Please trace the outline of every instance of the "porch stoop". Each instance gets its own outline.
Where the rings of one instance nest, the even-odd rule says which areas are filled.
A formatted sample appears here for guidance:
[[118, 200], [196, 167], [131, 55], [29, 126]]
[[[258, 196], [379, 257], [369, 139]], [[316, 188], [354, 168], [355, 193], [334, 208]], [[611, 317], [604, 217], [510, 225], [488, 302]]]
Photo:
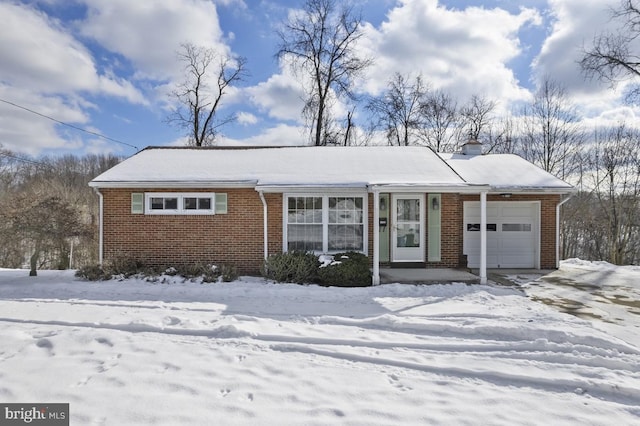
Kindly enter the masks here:
[[414, 284], [425, 284], [448, 283], [456, 282], [469, 283], [479, 283], [480, 279], [478, 276], [471, 273], [466, 270], [443, 268], [425, 269], [427, 268], [407, 268], [403, 269], [393, 268], [380, 268], [380, 280], [381, 284], [399, 283]]

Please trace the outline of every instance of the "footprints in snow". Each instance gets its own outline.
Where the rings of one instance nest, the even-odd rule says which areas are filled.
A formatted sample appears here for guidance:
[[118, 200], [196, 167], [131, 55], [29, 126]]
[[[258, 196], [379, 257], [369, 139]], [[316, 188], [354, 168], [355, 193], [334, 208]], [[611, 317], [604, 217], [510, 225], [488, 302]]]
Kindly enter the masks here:
[[[219, 390], [220, 397], [224, 398], [230, 395], [232, 392], [229, 388], [224, 388]], [[254, 394], [252, 393], [248, 393], [244, 395], [244, 399], [251, 402], [254, 400]]]
[[53, 344], [50, 340], [45, 338], [40, 338], [36, 343], [37, 347], [46, 349], [51, 355], [53, 348]]
[[98, 343], [112, 347], [114, 346], [112, 342], [109, 339], [101, 337], [99, 337], [95, 339]]
[[98, 373], [103, 373], [110, 370], [116, 366], [118, 365], [118, 360], [121, 358], [122, 354], [117, 354], [106, 361], [101, 362], [97, 369]]
[[388, 376], [389, 382], [390, 384], [399, 390], [404, 392], [407, 391], [413, 390], [413, 388], [404, 385], [400, 382], [400, 378], [397, 375], [393, 374], [389, 374]]
[[172, 372], [176, 372], [181, 370], [181, 367], [177, 365], [169, 363], [162, 363], [160, 368], [159, 371], [160, 373], [164, 373], [168, 371]]
[[[95, 369], [95, 373], [100, 374], [105, 373], [119, 365], [119, 361], [122, 356], [122, 353], [118, 353], [102, 361], [91, 358], [87, 358], [81, 361], [84, 364], [96, 364]], [[103, 337], [98, 337], [93, 340], [99, 344], [111, 348], [115, 346], [112, 341]], [[113, 377], [105, 377], [104, 380], [118, 387], [124, 387], [125, 383], [120, 379]], [[91, 374], [76, 382], [76, 387], [84, 386], [92, 380], [95, 375]], [[94, 355], [95, 351], [87, 351], [84, 355]]]

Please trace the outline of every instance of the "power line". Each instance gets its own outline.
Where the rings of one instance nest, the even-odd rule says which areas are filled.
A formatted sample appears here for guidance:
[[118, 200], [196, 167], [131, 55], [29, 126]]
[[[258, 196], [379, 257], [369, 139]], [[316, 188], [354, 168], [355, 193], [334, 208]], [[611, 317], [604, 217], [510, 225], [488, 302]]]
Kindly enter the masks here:
[[24, 158], [12, 155], [4, 152], [0, 152], [0, 155], [20, 161], [37, 165], [45, 165], [44, 163], [33, 160], [31, 160]]
[[24, 110], [55, 122], [62, 125], [105, 139], [119, 144], [125, 145], [138, 150], [138, 147], [131, 144], [108, 137], [99, 133], [87, 130], [73, 125], [56, 119], [23, 106], [14, 103], [1, 98], [0, 97], [0, 102], [2, 102]]

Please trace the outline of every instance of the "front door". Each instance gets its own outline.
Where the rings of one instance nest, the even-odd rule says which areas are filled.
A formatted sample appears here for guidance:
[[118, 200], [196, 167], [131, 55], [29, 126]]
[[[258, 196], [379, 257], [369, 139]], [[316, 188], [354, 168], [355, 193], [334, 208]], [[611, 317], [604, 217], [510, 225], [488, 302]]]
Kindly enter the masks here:
[[424, 262], [424, 195], [420, 194], [393, 194], [392, 246], [393, 250], [392, 257], [394, 262]]

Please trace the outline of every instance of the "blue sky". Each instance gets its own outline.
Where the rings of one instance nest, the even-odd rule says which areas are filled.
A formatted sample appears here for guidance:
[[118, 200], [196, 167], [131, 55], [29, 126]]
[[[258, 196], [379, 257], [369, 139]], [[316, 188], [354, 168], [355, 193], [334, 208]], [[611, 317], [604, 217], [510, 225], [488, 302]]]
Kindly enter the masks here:
[[[189, 42], [247, 58], [248, 77], [225, 98], [224, 111], [238, 113], [241, 120], [223, 129], [223, 144], [306, 144], [301, 117], [301, 81], [275, 59], [277, 39], [274, 30], [301, 1], [285, 0], [23, 0], [0, 2], [0, 98], [71, 124], [142, 148], [149, 145], [178, 145], [184, 143], [182, 131], [164, 123], [171, 103], [167, 94], [181, 78], [181, 66], [175, 56], [181, 42]], [[639, 110], [620, 101], [623, 88], [612, 89], [595, 82], [584, 80], [576, 63], [582, 44], [591, 40], [596, 32], [611, 25], [606, 6], [618, 4], [618, 0], [486, 0], [476, 1], [442, 0], [351, 0], [355, 8], [361, 8], [365, 24], [365, 35], [359, 49], [377, 60], [356, 85], [360, 96], [379, 94], [395, 71], [408, 75], [422, 74], [432, 87], [446, 90], [463, 103], [475, 93], [498, 101], [497, 114], [505, 114], [516, 105], [529, 100], [541, 76], [549, 75], [565, 86], [587, 125], [635, 119]], [[0, 101], [0, 143], [5, 148], [30, 155], [97, 152], [132, 155], [135, 149], [68, 128]], [[356, 123], [364, 124], [367, 118], [362, 109], [357, 112]], [[344, 106], [337, 104], [334, 113], [338, 116], [344, 112]]]

